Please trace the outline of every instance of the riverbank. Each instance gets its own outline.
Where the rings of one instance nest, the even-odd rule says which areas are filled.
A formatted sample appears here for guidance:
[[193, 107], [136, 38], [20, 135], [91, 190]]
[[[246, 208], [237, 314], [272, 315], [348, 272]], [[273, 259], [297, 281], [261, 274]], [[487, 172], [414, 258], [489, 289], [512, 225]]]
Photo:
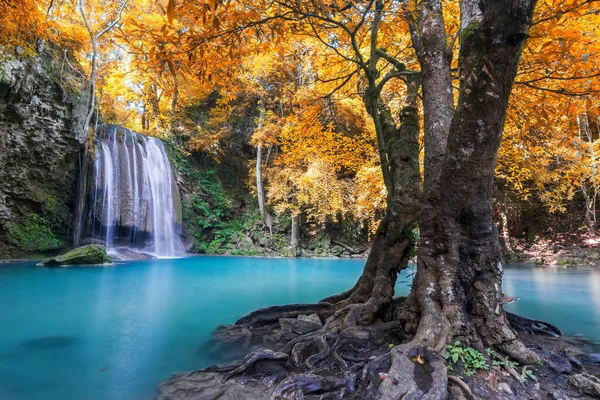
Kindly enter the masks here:
[[513, 244], [512, 252], [508, 252], [505, 256], [505, 260], [509, 263], [520, 263], [529, 264], [533, 266], [545, 266], [559, 268], [573, 268], [596, 269], [600, 269], [600, 237], [578, 236], [561, 236], [550, 239], [542, 239], [533, 244], [527, 244], [523, 242], [517, 242]]

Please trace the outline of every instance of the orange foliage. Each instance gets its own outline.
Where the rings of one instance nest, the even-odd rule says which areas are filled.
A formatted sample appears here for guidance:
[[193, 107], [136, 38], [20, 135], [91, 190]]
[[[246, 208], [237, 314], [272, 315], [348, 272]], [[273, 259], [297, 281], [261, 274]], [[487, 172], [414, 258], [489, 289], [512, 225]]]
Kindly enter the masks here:
[[[189, 147], [220, 157], [233, 128], [233, 120], [249, 114], [258, 119], [260, 107], [264, 113], [260, 130], [255, 119], [251, 144], [275, 148], [264, 171], [269, 202], [280, 212], [304, 212], [316, 221], [343, 217], [366, 221], [373, 227], [385, 203], [373, 123], [361, 102], [366, 86], [365, 75], [357, 72], [356, 60], [369, 60], [373, 13], [364, 18], [364, 3], [358, 2], [348, 8], [340, 1], [271, 1], [213, 0], [182, 1], [129, 0], [119, 28], [102, 40], [98, 91], [103, 119], [157, 135], [177, 134], [189, 136]], [[553, 211], [559, 211], [579, 191], [589, 190], [597, 180], [596, 162], [597, 134], [590, 139], [582, 132], [581, 115], [589, 120], [587, 131], [597, 129], [598, 99], [600, 88], [600, 16], [593, 3], [585, 0], [539, 0], [535, 22], [527, 40], [509, 109], [497, 173], [523, 200], [536, 195]], [[0, 0], [0, 47], [21, 46], [33, 52], [39, 38], [68, 46], [83, 68], [89, 68], [89, 42], [73, 0]], [[398, 11], [403, 4], [418, 12], [418, 1], [387, 2], [378, 32], [378, 46], [413, 70], [417, 65], [404, 13]], [[444, 18], [455, 61], [460, 44], [458, 1], [444, 2]], [[392, 79], [385, 85], [381, 98], [397, 113], [403, 101], [403, 82]], [[93, 25], [102, 27], [116, 3], [87, 0]], [[211, 98], [216, 104], [208, 115], [196, 116], [191, 110]], [[380, 66], [380, 79], [394, 69], [383, 61]]]

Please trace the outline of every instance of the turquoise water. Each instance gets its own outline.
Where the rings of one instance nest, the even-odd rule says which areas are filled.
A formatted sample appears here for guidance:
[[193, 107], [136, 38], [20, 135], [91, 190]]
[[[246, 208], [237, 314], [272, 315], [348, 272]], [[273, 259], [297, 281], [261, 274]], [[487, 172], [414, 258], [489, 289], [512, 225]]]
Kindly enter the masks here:
[[[230, 323], [254, 309], [274, 304], [312, 302], [347, 289], [354, 284], [364, 265], [363, 260], [270, 259], [224, 257], [192, 257], [183, 259], [136, 261], [114, 267], [54, 269], [36, 267], [32, 262], [0, 266], [0, 400], [38, 400], [125, 400], [152, 399], [158, 382], [169, 377], [171, 373], [204, 367], [219, 361], [210, 357], [206, 351], [208, 336], [219, 324]], [[568, 334], [581, 334], [600, 341], [600, 271], [575, 272], [535, 269], [506, 269], [505, 292], [523, 298], [508, 308], [528, 316], [547, 320], [558, 325]], [[405, 275], [397, 287], [398, 294], [407, 294], [408, 288]]]

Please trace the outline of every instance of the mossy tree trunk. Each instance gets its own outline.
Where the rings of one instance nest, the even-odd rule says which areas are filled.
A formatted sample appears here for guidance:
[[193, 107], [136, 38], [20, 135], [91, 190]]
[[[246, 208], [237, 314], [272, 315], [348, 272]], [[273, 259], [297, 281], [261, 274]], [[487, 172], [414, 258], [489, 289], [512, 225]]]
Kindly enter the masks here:
[[387, 202], [386, 213], [379, 226], [374, 237], [370, 254], [367, 260], [362, 274], [355, 286], [349, 291], [323, 300], [323, 302], [335, 303], [338, 311], [328, 322], [328, 327], [335, 331], [350, 326], [372, 323], [379, 310], [390, 303], [393, 297], [397, 274], [406, 267], [413, 250], [416, 238], [415, 231], [421, 196], [419, 161], [419, 119], [417, 103], [420, 84], [418, 75], [406, 75], [407, 93], [404, 106], [400, 113], [398, 127], [389, 109], [377, 94], [369, 93], [364, 97], [367, 109], [374, 119], [378, 136], [384, 179], [387, 190]]
[[462, 18], [461, 46], [459, 55], [460, 81], [459, 99], [450, 126], [446, 150], [441, 165], [439, 178], [428, 181], [419, 222], [421, 236], [417, 272], [411, 293], [405, 305], [403, 314], [408, 332], [416, 336], [416, 342], [437, 348], [454, 337], [461, 337], [475, 348], [494, 347], [516, 360], [528, 363], [536, 360], [536, 356], [519, 341], [511, 328], [501, 307], [502, 262], [497, 230], [492, 221], [492, 189], [498, 151], [501, 141], [506, 111], [523, 44], [531, 23], [535, 0], [515, 1], [509, 0], [462, 0], [461, 4]]

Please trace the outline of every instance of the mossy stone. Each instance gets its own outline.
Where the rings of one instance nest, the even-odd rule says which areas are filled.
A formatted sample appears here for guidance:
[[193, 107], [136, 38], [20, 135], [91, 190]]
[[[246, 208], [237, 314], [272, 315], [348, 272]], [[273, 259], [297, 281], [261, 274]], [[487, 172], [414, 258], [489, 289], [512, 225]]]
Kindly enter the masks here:
[[108, 255], [104, 246], [98, 245], [86, 245], [74, 249], [62, 255], [48, 258], [42, 261], [39, 265], [48, 266], [58, 266], [81, 265], [95, 265], [112, 263], [112, 259]]

